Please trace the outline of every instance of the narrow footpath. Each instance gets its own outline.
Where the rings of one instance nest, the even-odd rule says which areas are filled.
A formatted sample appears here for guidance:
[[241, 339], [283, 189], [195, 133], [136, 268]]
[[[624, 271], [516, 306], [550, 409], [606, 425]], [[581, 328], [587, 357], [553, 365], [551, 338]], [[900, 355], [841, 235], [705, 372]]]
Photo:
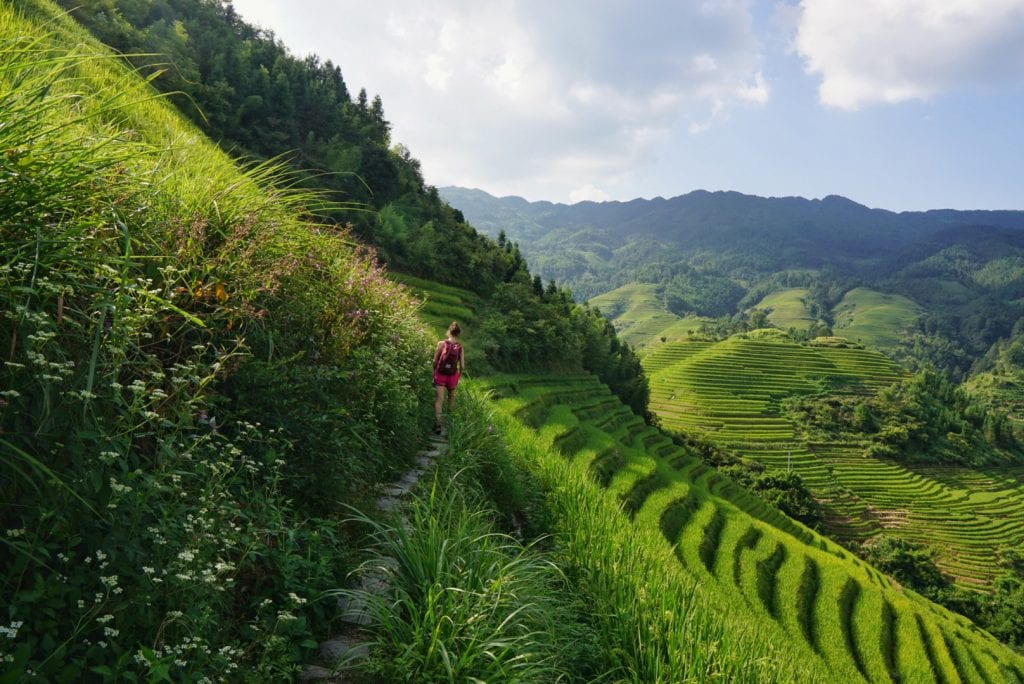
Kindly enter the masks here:
[[[338, 599], [339, 618], [343, 625], [338, 634], [320, 643], [318, 663], [306, 665], [298, 677], [298, 681], [337, 684], [347, 681], [345, 676], [334, 671], [335, 665], [341, 661], [357, 661], [367, 656], [369, 649], [365, 628], [370, 621], [366, 606], [355, 598], [343, 597]], [[380, 512], [386, 514], [397, 513], [402, 524], [408, 526], [408, 522], [402, 512], [404, 501], [423, 476], [430, 471], [434, 464], [448, 449], [446, 433], [441, 435], [431, 434], [427, 448], [417, 453], [414, 466], [386, 488], [375, 504]], [[362, 574], [356, 589], [369, 594], [381, 595], [388, 592], [391, 587], [382, 572]]]

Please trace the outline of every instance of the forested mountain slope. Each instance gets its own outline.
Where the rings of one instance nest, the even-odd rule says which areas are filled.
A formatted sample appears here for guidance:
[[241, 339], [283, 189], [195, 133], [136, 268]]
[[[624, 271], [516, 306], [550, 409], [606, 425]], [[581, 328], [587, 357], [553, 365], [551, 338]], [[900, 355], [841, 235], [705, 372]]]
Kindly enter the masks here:
[[439, 191], [479, 228], [493, 234], [504, 229], [511, 240], [546, 240], [550, 244], [571, 244], [571, 235], [590, 230], [605, 239], [602, 247], [616, 248], [634, 239], [654, 239], [681, 253], [708, 251], [726, 265], [731, 261], [762, 271], [831, 266], [856, 271], [870, 266], [870, 262], [900, 251], [896, 258], [902, 259], [917, 246], [930, 252], [955, 243], [959, 238], [975, 236], [980, 228], [1024, 230], [1024, 211], [938, 211], [897, 213], [869, 208], [837, 195], [811, 201], [799, 197], [765, 198], [733, 192], [696, 191], [672, 198], [637, 199], [627, 202], [582, 202], [572, 205], [527, 201], [518, 197], [496, 198], [480, 190], [446, 187]]
[[1008, 337], [1024, 311], [1024, 211], [937, 211], [896, 213], [864, 207], [837, 195], [818, 200], [755, 197], [738, 193], [697, 191], [674, 198], [566, 205], [526, 201], [517, 197], [496, 198], [478, 190], [443, 188], [441, 193], [479, 228], [518, 243], [540, 275], [567, 284], [579, 298], [589, 299], [630, 283], [652, 284], [652, 305], [673, 315], [736, 316], [779, 290], [803, 288], [808, 317], [825, 329], [844, 324], [839, 308], [846, 294], [858, 287], [908, 298], [921, 309], [908, 322], [902, 318], [880, 334], [888, 352], [910, 364], [933, 364], [960, 380], [998, 339]]

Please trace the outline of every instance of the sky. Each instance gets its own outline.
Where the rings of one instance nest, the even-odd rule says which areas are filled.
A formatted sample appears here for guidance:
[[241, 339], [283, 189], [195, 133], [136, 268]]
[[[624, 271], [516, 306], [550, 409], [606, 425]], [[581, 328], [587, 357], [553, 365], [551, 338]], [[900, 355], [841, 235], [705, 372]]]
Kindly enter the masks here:
[[935, 209], [1024, 209], [1024, 0], [554, 0], [361, 0], [232, 0], [236, 10], [248, 22], [272, 31], [297, 57], [315, 54], [338, 65], [353, 97], [362, 88], [381, 97], [394, 144], [404, 144], [420, 162], [428, 185], [476, 187], [495, 195], [566, 203], [676, 196], [698, 189], [729, 190], [770, 197], [842, 195], [865, 205], [897, 211]]

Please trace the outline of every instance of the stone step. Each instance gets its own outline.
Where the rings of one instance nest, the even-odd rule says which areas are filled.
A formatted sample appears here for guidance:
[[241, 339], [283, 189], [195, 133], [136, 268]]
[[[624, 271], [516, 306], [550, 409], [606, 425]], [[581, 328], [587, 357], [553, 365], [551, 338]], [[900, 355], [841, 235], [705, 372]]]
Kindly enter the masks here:
[[363, 626], [371, 624], [370, 606], [363, 597], [343, 595], [337, 599], [337, 604], [339, 611], [339, 619], [343, 622], [350, 624]]
[[[382, 596], [390, 590], [389, 573], [397, 567], [397, 560], [393, 558], [382, 558], [376, 567], [371, 567], [361, 574], [357, 589], [365, 594], [343, 595], [337, 599], [340, 621], [353, 626], [353, 630], [324, 641], [320, 645], [320, 661], [335, 667], [340, 663], [348, 664], [367, 658], [369, 654], [369, 644], [357, 628], [371, 624], [367, 597], [372, 596]], [[385, 514], [401, 512], [403, 500], [427, 471], [447, 450], [447, 435], [432, 435], [429, 439], [430, 448], [417, 453], [415, 459], [416, 466], [386, 487], [377, 502], [378, 509]], [[347, 678], [328, 667], [317, 665], [307, 665], [297, 677], [299, 681], [309, 682], [314, 681], [329, 684], [345, 682]], [[408, 522], [403, 515], [399, 522], [408, 529]]]

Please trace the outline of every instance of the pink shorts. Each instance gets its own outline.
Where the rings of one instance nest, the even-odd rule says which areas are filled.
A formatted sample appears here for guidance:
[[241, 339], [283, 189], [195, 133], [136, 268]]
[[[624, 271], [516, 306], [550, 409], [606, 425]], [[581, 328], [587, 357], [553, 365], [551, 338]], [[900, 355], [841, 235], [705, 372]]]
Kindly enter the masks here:
[[450, 390], [455, 390], [460, 377], [460, 373], [456, 373], [452, 375], [444, 375], [435, 370], [433, 376], [433, 385], [436, 387], [444, 387]]

